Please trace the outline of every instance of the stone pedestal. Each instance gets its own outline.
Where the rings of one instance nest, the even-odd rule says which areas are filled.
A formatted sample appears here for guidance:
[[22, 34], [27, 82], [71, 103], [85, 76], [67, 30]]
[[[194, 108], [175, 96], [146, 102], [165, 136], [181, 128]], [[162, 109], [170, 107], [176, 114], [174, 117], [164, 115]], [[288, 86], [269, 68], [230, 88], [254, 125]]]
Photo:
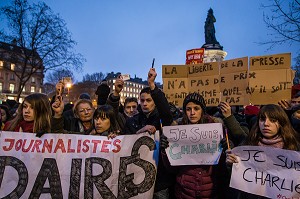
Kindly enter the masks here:
[[203, 61], [204, 63], [211, 62], [216, 62], [223, 61], [227, 54], [227, 52], [223, 51], [223, 46], [220, 45], [218, 41], [217, 43], [213, 44], [205, 44], [201, 47], [205, 49], [204, 54]]
[[211, 62], [216, 62], [223, 61], [227, 54], [228, 53], [222, 50], [212, 49], [205, 49], [204, 54], [203, 61], [204, 63]]

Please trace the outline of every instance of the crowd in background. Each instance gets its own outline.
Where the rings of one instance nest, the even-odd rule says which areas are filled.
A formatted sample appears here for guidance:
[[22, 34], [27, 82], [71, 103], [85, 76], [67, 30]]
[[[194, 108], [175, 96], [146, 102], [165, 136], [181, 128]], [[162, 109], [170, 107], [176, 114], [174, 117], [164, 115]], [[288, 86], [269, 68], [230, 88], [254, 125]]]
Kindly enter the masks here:
[[266, 146], [298, 151], [300, 150], [300, 91], [293, 95], [290, 101], [281, 100], [278, 104], [237, 106], [231, 106], [226, 102], [221, 102], [218, 107], [206, 107], [204, 98], [199, 93], [190, 93], [185, 97], [182, 107], [177, 107], [173, 104], [168, 102], [162, 90], [155, 85], [155, 79], [157, 75], [155, 68], [150, 68], [148, 75], [148, 86], [140, 92], [139, 100], [133, 97], [126, 98], [124, 104], [120, 104], [120, 94], [124, 86], [124, 81], [120, 77], [115, 81], [113, 92], [110, 94], [110, 89], [105, 80], [100, 84], [96, 92], [98, 99], [97, 107], [93, 106], [90, 96], [86, 93], [81, 94], [74, 104], [64, 104], [62, 97], [64, 86], [63, 82], [57, 82], [56, 87], [56, 94], [49, 103], [47, 95], [36, 93], [27, 96], [21, 104], [9, 99], [1, 105], [1, 129], [6, 131], [25, 132], [32, 132], [40, 136], [46, 133], [58, 133], [106, 136], [113, 138], [119, 135], [129, 135], [146, 132], [152, 134], [159, 130], [160, 134], [160, 154], [153, 198], [157, 199], [172, 198], [184, 199], [195, 198], [264, 198], [255, 195], [232, 189], [229, 185], [232, 164], [237, 162], [236, 155], [229, 150], [225, 139], [220, 140], [224, 150], [217, 165], [199, 165], [171, 166], [166, 155], [165, 149], [170, 145], [168, 140], [163, 134], [161, 126], [213, 123], [222, 123], [224, 129], [228, 132], [230, 148], [241, 145]]

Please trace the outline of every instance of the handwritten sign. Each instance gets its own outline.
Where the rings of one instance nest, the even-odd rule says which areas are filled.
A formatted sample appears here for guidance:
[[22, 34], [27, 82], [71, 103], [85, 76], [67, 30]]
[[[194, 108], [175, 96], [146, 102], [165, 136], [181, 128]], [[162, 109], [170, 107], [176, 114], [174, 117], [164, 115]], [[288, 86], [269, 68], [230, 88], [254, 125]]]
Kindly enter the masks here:
[[250, 61], [248, 61], [248, 57], [244, 57], [220, 62], [216, 62], [185, 65], [169, 65], [163, 66], [163, 76], [164, 92], [167, 93], [168, 100], [174, 102], [178, 106], [182, 106], [183, 99], [181, 98], [192, 92], [198, 92], [203, 96], [208, 106], [217, 106], [220, 101], [225, 101], [232, 105], [246, 105], [250, 103], [259, 105], [272, 103], [276, 103], [282, 99], [290, 99], [291, 87], [293, 83], [294, 73], [291, 69], [291, 53], [285, 53], [281, 54], [254, 57], [250, 57]]
[[271, 147], [245, 146], [233, 148], [232, 152], [238, 156], [238, 163], [234, 163], [232, 169], [232, 174], [230, 184], [231, 187], [250, 193], [271, 198], [276, 198], [280, 199], [287, 198], [300, 198], [300, 152], [280, 149]]
[[223, 136], [223, 131], [221, 123], [212, 123], [210, 124], [181, 125], [173, 126], [164, 126], [163, 131], [164, 135], [168, 138], [169, 146], [166, 150], [167, 155], [171, 165], [214, 165], [218, 163], [222, 150], [219, 145], [220, 141]]
[[104, 198], [152, 198], [156, 174], [156, 167], [158, 159], [158, 133], [151, 137], [146, 134], [142, 134], [126, 136], [117, 136], [116, 138], [108, 140], [106, 136], [95, 136], [56, 134], [44, 134], [42, 138], [38, 138], [32, 133], [2, 132], [0, 140], [0, 198]]
[[251, 70], [268, 70], [285, 69], [289, 69], [291, 66], [291, 53], [286, 53], [282, 54], [277, 54], [265, 56], [258, 56], [250, 57], [250, 66]]

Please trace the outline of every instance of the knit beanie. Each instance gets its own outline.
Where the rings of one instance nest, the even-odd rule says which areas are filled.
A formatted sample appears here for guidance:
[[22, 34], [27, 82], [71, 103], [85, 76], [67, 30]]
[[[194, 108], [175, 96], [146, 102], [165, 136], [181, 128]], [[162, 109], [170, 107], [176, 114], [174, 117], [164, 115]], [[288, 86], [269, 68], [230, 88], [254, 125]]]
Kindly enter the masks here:
[[90, 101], [91, 98], [89, 94], [87, 93], [81, 93], [79, 97], [79, 99], [89, 99]]
[[206, 106], [204, 98], [199, 93], [193, 92], [195, 93], [191, 93], [186, 96], [183, 103], [183, 109], [184, 113], [186, 110], [186, 106], [189, 102], [193, 102], [198, 105], [200, 105], [203, 111], [203, 113], [206, 113]]

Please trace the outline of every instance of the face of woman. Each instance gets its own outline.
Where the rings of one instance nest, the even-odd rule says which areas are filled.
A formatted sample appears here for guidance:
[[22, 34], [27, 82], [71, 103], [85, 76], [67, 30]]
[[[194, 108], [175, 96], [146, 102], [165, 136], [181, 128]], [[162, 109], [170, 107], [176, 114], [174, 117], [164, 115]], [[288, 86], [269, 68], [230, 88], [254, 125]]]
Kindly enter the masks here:
[[201, 106], [196, 104], [193, 102], [189, 102], [186, 106], [186, 114], [188, 119], [191, 124], [195, 124], [198, 123], [201, 118], [202, 114], [202, 110]]
[[34, 119], [35, 115], [34, 110], [31, 104], [26, 101], [23, 102], [22, 111], [23, 117], [25, 121], [29, 122], [34, 121]]
[[264, 118], [260, 118], [259, 121], [259, 127], [262, 134], [265, 138], [269, 139], [273, 138], [278, 134], [279, 128], [279, 124], [277, 120], [272, 118], [270, 118], [267, 116]]
[[6, 111], [3, 109], [1, 109], [1, 114], [2, 122], [6, 122], [7, 118]]
[[77, 106], [77, 108], [78, 116], [81, 121], [84, 122], [92, 121], [94, 110], [94, 108], [89, 105], [91, 104], [86, 103], [82, 103]]
[[98, 117], [100, 118], [95, 118], [94, 120], [95, 128], [97, 133], [102, 133], [106, 131], [110, 128], [110, 119], [108, 118], [104, 118]]

